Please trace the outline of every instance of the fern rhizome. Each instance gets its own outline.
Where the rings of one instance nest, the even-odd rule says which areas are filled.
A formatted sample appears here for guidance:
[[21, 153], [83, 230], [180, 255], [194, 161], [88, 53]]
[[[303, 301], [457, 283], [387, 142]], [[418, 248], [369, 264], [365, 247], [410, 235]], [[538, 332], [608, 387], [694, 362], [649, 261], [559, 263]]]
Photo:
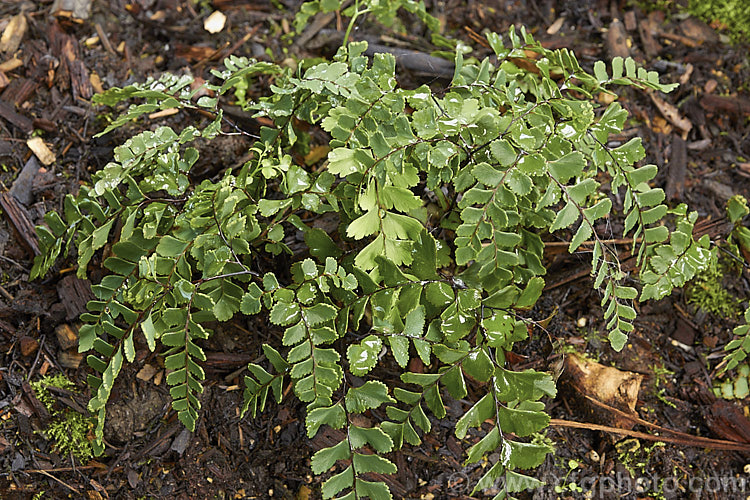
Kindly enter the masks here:
[[[135, 360], [135, 336], [163, 355], [175, 412], [191, 431], [199, 418], [205, 356], [200, 343], [212, 334], [206, 323], [255, 314], [284, 331], [279, 345], [263, 345], [264, 361], [250, 364], [245, 382], [243, 414], [259, 415], [270, 397], [281, 402], [285, 380], [293, 383], [294, 395], [307, 405], [306, 430], [311, 438], [325, 425], [345, 431], [343, 441], [314, 453], [313, 473], [334, 472], [321, 487], [324, 498], [391, 498], [388, 487], [367, 474], [397, 472], [387, 454], [406, 445], [417, 445], [435, 420], [446, 416], [443, 398], [467, 399], [467, 383], [478, 396], [454, 426], [458, 439], [489, 420], [495, 424], [467, 451], [469, 464], [497, 451], [500, 457], [475, 486], [475, 492], [502, 483], [501, 496], [542, 484], [518, 471], [536, 467], [552, 449], [531, 437], [550, 423], [542, 399], [557, 393], [552, 375], [535, 370], [513, 371], [505, 360], [515, 343], [524, 341], [534, 324], [526, 317], [545, 289], [542, 235], [553, 232], [570, 235], [570, 253], [589, 243], [594, 286], [599, 289], [611, 346], [622, 350], [636, 314], [631, 301], [662, 298], [707, 267], [713, 256], [707, 237], [693, 240], [695, 215], [682, 206], [669, 210], [662, 190], [648, 186], [658, 167], [638, 164], [646, 155], [638, 137], [614, 148], [607, 137], [622, 131], [627, 113], [616, 101], [599, 108], [591, 96], [625, 84], [663, 93], [673, 89], [629, 59], [595, 63], [593, 75], [583, 70], [570, 50], [546, 50], [527, 33], [510, 30], [507, 44], [495, 33], [486, 38], [495, 55], [480, 62], [455, 54], [455, 74], [447, 87], [406, 89], [397, 84], [395, 58], [387, 53], [365, 57], [366, 42], [346, 42], [331, 61], [296, 70], [238, 57], [228, 58], [208, 88], [212, 95], [193, 99], [192, 78], [171, 76], [107, 91], [94, 101], [109, 106], [137, 98], [102, 134], [159, 109], [176, 108], [215, 116], [206, 127], [159, 128], [137, 134], [114, 150], [114, 160], [93, 175], [93, 184], [65, 198], [62, 213], [49, 212], [38, 232], [44, 252], [35, 262], [33, 276], [42, 276], [73, 244], [77, 250], [78, 277], [86, 277], [91, 259], [98, 251], [109, 274], [92, 287], [95, 298], [81, 319], [80, 348], [92, 369], [90, 410], [98, 416], [97, 445], [101, 453], [106, 404], [122, 366]], [[229, 131], [217, 100], [260, 73], [273, 82], [266, 97], [247, 104], [247, 111], [275, 125], [262, 127], [250, 151], [251, 159], [216, 182], [191, 183], [189, 172], [199, 153], [189, 143]], [[614, 198], [622, 201], [623, 237], [631, 237], [640, 272], [637, 278], [622, 271], [615, 251], [597, 235], [597, 224], [611, 216]], [[319, 127], [331, 137], [326, 160], [310, 167], [296, 161], [293, 152], [308, 143], [300, 124]], [[390, 387], [378, 379], [378, 364], [394, 363], [402, 369], [400, 387]], [[326, 232], [309, 221], [328, 212], [339, 221], [337, 230]], [[290, 271], [269, 268], [269, 258], [285, 252], [294, 262]], [[305, 251], [291, 252], [286, 236], [304, 235]], [[377, 424], [365, 428], [355, 415], [371, 411]], [[425, 366], [418, 374], [405, 369], [415, 357]]]

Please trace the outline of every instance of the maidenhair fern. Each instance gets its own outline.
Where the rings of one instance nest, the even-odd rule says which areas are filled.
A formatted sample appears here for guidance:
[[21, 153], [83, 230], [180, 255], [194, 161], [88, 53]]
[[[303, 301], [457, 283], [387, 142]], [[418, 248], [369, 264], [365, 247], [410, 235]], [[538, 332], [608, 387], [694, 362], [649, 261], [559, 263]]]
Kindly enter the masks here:
[[[98, 414], [97, 441], [101, 447], [106, 404], [122, 366], [135, 360], [135, 336], [163, 355], [175, 412], [191, 431], [200, 418], [205, 356], [201, 342], [213, 334], [206, 324], [242, 315], [261, 315], [284, 332], [280, 344], [262, 346], [266, 362], [250, 363], [245, 381], [243, 414], [259, 415], [270, 397], [280, 403], [287, 379], [307, 408], [306, 429], [311, 438], [324, 426], [345, 430], [343, 441], [314, 455], [311, 466], [316, 475], [337, 468], [323, 486], [324, 498], [391, 498], [385, 483], [373, 482], [369, 473], [390, 474], [397, 470], [386, 454], [407, 445], [418, 445], [436, 418], [445, 418], [444, 397], [466, 400], [470, 384], [478, 396], [455, 426], [458, 439], [490, 420], [491, 430], [467, 451], [469, 463], [497, 450], [501, 457], [475, 486], [478, 491], [505, 477], [506, 494], [539, 485], [539, 481], [516, 472], [538, 466], [551, 449], [528, 439], [549, 424], [542, 399], [556, 394], [553, 376], [540, 371], [511, 371], [505, 355], [527, 338], [530, 326], [524, 312], [533, 307], [544, 290], [543, 236], [550, 231], [570, 236], [570, 252], [591, 240], [594, 285], [600, 292], [612, 346], [622, 350], [636, 314], [631, 301], [663, 297], [709, 264], [708, 241], [691, 237], [696, 215], [681, 207], [668, 211], [662, 190], [649, 186], [657, 167], [639, 164], [645, 154], [639, 138], [612, 148], [607, 137], [622, 130], [627, 114], [617, 102], [599, 109], [590, 96], [622, 84], [666, 92], [672, 89], [628, 59], [595, 64], [593, 76], [584, 71], [571, 51], [543, 49], [527, 32], [510, 30], [508, 47], [495, 33], [486, 37], [496, 57], [469, 63], [457, 52], [453, 81], [443, 89], [398, 87], [395, 59], [387, 53], [365, 58], [366, 42], [343, 45], [333, 60], [297, 71], [243, 58], [229, 57], [209, 89], [215, 97], [195, 99], [189, 78], [169, 76], [105, 92], [94, 101], [111, 106], [127, 100], [140, 99], [102, 133], [159, 109], [178, 108], [187, 116], [196, 111], [215, 116], [205, 127], [161, 128], [137, 134], [115, 150], [114, 160], [93, 176], [93, 185], [65, 198], [63, 214], [49, 213], [38, 233], [45, 253], [36, 260], [32, 275], [41, 277], [72, 244], [78, 249], [78, 276], [85, 276], [98, 251], [109, 274], [94, 286], [80, 338], [80, 352], [90, 352], [92, 397], [88, 408]], [[222, 133], [223, 117], [217, 99], [256, 73], [271, 77], [270, 95], [246, 106], [248, 112], [274, 122], [261, 128], [248, 162], [214, 182], [191, 183], [189, 173], [199, 154], [190, 142]], [[631, 235], [641, 272], [641, 296], [597, 228], [612, 215], [617, 195], [624, 201], [625, 237]], [[303, 122], [330, 134], [330, 152], [325, 162], [309, 167], [296, 161], [295, 148], [303, 144]], [[377, 367], [392, 361], [402, 369], [398, 388], [381, 382]], [[329, 213], [340, 222], [334, 235], [317, 228], [310, 220]], [[267, 257], [287, 253], [294, 262], [289, 273], [269, 266]], [[287, 243], [293, 234], [304, 234], [305, 250], [292, 251]], [[377, 413], [379, 423], [366, 428], [355, 414]], [[420, 359], [425, 370], [408, 371], [412, 358]]]

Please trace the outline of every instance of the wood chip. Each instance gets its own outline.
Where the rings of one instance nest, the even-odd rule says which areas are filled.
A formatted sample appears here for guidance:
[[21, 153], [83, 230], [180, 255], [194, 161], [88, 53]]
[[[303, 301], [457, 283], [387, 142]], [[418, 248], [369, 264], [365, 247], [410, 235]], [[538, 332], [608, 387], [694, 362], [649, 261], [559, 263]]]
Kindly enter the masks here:
[[79, 59], [79, 42], [73, 37], [64, 32], [57, 22], [51, 22], [48, 27], [48, 37], [50, 41], [50, 47], [53, 55], [59, 59], [61, 63], [57, 70], [56, 75], [57, 84], [64, 90], [67, 86], [66, 78], [69, 78], [69, 83], [72, 90], [74, 99], [88, 99], [93, 95], [93, 91], [90, 80], [89, 73], [84, 63]]
[[17, 14], [19, 15], [13, 16], [0, 37], [0, 52], [12, 54], [18, 49], [27, 29], [27, 22], [24, 14]]
[[103, 93], [104, 89], [100, 78], [96, 72], [92, 72], [90, 76], [90, 82], [93, 89], [96, 93]]
[[41, 137], [33, 137], [27, 140], [27, 145], [29, 148], [36, 156], [43, 165], [48, 166], [55, 162], [56, 158], [54, 153], [50, 150]]
[[77, 329], [68, 324], [62, 323], [55, 328], [55, 333], [60, 347], [65, 350], [78, 346], [78, 338], [79, 338]]
[[23, 66], [23, 61], [15, 56], [1, 63], [0, 64], [0, 71], [5, 72], [9, 72], [14, 70], [22, 66]]
[[83, 355], [78, 353], [74, 351], [62, 351], [58, 353], [57, 360], [63, 368], [76, 369], [80, 366], [83, 359]]
[[20, 107], [29, 99], [33, 96], [39, 84], [38, 80], [31, 78], [15, 78], [10, 82], [9, 86], [5, 89], [0, 97], [7, 102], [11, 102]]
[[717, 199], [724, 203], [727, 201], [735, 194], [733, 190], [730, 186], [714, 180], [710, 179], [706, 179], [702, 181], [702, 185], [708, 188], [715, 195]]

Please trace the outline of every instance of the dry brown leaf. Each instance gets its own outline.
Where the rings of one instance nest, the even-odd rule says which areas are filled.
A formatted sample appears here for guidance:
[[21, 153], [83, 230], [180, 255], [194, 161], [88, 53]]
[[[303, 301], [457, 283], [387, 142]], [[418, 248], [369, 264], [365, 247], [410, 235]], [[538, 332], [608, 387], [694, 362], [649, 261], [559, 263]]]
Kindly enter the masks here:
[[[589, 397], [630, 414], [636, 415], [635, 408], [641, 384], [643, 379], [643, 375], [619, 370], [613, 367], [608, 367], [576, 355], [571, 355], [565, 358], [565, 370], [563, 376], [567, 382], [584, 398]], [[601, 416], [600, 420], [617, 427], [627, 429], [632, 428], [633, 422], [619, 415], [610, 413]]]
[[661, 114], [673, 125], [683, 133], [683, 139], [686, 138], [687, 134], [692, 128], [692, 122], [686, 118], [682, 117], [678, 109], [673, 105], [665, 101], [659, 97], [653, 92], [647, 92]]
[[660, 116], [655, 116], [651, 122], [651, 128], [654, 132], [664, 134], [671, 134], [673, 129], [671, 125], [663, 118]]
[[547, 34], [552, 35], [558, 33], [564, 24], [565, 20], [565, 16], [561, 16], [552, 23], [546, 31]]
[[157, 373], [158, 369], [153, 366], [154, 365], [146, 364], [143, 367], [136, 375], [137, 378], [143, 381], [149, 381]]

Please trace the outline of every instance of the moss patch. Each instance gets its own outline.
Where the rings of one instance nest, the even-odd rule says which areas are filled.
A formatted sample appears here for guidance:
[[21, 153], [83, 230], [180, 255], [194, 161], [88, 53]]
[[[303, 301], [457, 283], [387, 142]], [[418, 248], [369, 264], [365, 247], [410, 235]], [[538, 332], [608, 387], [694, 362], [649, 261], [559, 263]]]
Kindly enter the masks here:
[[52, 441], [56, 449], [62, 454], [66, 455], [71, 453], [82, 462], [86, 462], [93, 457], [93, 450], [89, 435], [93, 425], [92, 419], [68, 408], [61, 410], [55, 406], [56, 400], [47, 388], [54, 387], [71, 390], [75, 389], [75, 384], [63, 375], [59, 374], [54, 376], [47, 376], [30, 384], [37, 398], [47, 409], [52, 416], [52, 420], [42, 434], [47, 439]]

